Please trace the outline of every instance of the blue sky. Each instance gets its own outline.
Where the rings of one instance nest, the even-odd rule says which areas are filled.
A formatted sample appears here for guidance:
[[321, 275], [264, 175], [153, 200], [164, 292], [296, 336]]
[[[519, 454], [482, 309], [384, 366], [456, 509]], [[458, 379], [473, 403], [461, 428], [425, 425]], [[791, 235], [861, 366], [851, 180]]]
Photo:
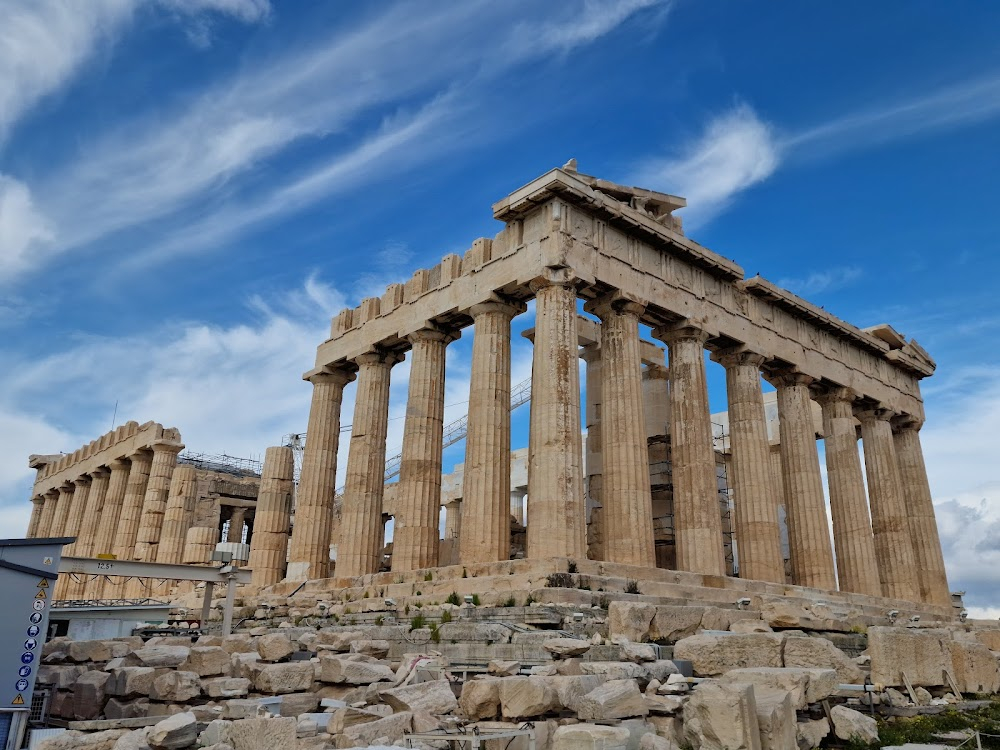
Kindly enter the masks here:
[[[525, 182], [575, 156], [583, 172], [686, 196], [685, 231], [700, 242], [860, 326], [888, 322], [923, 344], [939, 362], [938, 374], [923, 385], [929, 421], [922, 434], [953, 586], [966, 589], [974, 613], [1000, 615], [1000, 476], [995, 468], [1000, 405], [997, 294], [997, 177], [1000, 172], [1000, 7], [984, 3], [945, 8], [934, 2], [799, 4], [626, 0], [598, 2], [310, 3], [299, 0], [0, 0], [0, 363], [0, 523], [22, 529], [29, 509], [28, 453], [72, 450], [109, 428], [118, 401], [118, 419], [155, 420], [180, 428], [190, 449], [256, 457], [287, 433], [305, 429], [310, 388], [299, 380], [336, 311], [499, 230], [489, 205]], [[449, 349], [448, 418], [465, 410], [471, 330]], [[395, 368], [389, 450], [400, 445], [408, 363]], [[530, 372], [530, 345], [515, 341], [515, 380]], [[726, 408], [722, 374], [709, 366], [714, 409]], [[463, 460], [460, 444], [446, 454], [446, 464]], [[526, 411], [515, 417], [515, 434], [523, 434]]]

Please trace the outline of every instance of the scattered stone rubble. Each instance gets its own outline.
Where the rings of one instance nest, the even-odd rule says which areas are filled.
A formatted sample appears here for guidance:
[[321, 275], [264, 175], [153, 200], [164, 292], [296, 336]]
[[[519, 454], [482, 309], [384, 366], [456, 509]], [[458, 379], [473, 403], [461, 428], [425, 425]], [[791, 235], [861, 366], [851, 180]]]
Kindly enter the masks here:
[[[50, 716], [66, 722], [70, 730], [41, 743], [40, 750], [185, 750], [317, 750], [374, 746], [404, 746], [406, 733], [473, 727], [483, 730], [533, 725], [539, 750], [595, 749], [806, 750], [835, 741], [875, 742], [878, 731], [865, 693], [840, 686], [873, 681], [872, 702], [883, 708], [956, 702], [951, 680], [962, 693], [994, 693], [1000, 690], [999, 631], [970, 631], [963, 627], [870, 627], [865, 635], [842, 628], [814, 630], [819, 620], [787, 630], [788, 613], [767, 613], [613, 602], [606, 619], [594, 617], [570, 630], [534, 630], [491, 622], [459, 621], [415, 629], [410, 624], [259, 628], [229, 636], [131, 638], [77, 642], [58, 637], [45, 645], [38, 683], [51, 690]], [[527, 748], [526, 738], [489, 741], [484, 747]], [[480, 656], [481, 668], [459, 665], [471, 649]], [[412, 740], [415, 747], [448, 747], [440, 741]]]

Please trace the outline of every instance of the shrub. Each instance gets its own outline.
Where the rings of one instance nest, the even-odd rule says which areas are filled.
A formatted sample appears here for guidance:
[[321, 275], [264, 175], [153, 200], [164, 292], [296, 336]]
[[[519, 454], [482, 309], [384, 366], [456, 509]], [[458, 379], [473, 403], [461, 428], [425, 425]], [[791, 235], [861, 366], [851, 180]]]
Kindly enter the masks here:
[[426, 581], [432, 581], [433, 579], [433, 574], [430, 570], [425, 574], [424, 579]]
[[480, 599], [478, 595], [479, 594], [473, 594], [472, 597], [472, 604], [475, 606], [480, 606]]
[[515, 597], [511, 596], [500, 605], [500, 606], [509, 608], [517, 606], [516, 605]]
[[447, 598], [446, 601], [448, 603], [457, 606], [459, 606], [461, 602], [457, 593], [453, 591]]
[[412, 618], [410, 622], [410, 629], [411, 631], [424, 628], [426, 626], [426, 622], [425, 618], [422, 614], [418, 614]]
[[640, 593], [638, 581], [634, 580], [627, 580], [625, 588], [625, 593], [634, 594], [638, 594]]
[[447, 610], [444, 610], [441, 615], [440, 620], [442, 624], [446, 623], [451, 622], [453, 618], [451, 612]]
[[568, 573], [573, 574], [578, 571], [578, 567], [576, 561], [570, 560], [568, 564]]

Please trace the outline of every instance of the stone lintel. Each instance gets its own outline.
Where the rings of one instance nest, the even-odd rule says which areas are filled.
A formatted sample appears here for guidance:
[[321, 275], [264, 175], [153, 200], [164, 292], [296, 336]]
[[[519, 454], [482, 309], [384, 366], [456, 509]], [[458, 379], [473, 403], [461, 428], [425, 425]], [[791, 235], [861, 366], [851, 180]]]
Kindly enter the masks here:
[[[600, 323], [583, 316], [578, 316], [577, 324], [578, 330], [578, 340], [581, 347], [580, 357], [586, 359], [588, 348], [591, 353], [597, 352], [600, 348]], [[665, 366], [665, 354], [663, 349], [652, 342], [640, 340], [641, 363], [648, 366]], [[521, 336], [533, 342], [535, 329], [531, 327], [521, 332]]]

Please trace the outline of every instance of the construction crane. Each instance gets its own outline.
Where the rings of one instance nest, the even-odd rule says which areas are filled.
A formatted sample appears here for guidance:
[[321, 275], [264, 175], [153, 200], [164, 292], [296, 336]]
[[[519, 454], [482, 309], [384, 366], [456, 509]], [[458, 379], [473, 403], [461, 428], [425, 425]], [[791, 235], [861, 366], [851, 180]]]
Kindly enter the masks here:
[[[453, 445], [466, 438], [468, 431], [468, 413], [444, 426], [443, 431], [443, 449]], [[297, 484], [301, 471], [302, 457], [308, 433], [294, 433], [283, 437], [282, 444], [292, 448], [294, 457], [295, 469], [295, 479]], [[531, 397], [531, 379], [529, 378], [517, 384], [511, 389], [510, 410], [512, 411], [529, 402]], [[399, 452], [386, 459], [384, 477], [387, 482], [399, 475], [401, 463], [402, 454]], [[351, 424], [341, 427], [341, 432], [347, 432], [351, 431]], [[342, 495], [344, 487], [336, 489], [336, 495]]]

